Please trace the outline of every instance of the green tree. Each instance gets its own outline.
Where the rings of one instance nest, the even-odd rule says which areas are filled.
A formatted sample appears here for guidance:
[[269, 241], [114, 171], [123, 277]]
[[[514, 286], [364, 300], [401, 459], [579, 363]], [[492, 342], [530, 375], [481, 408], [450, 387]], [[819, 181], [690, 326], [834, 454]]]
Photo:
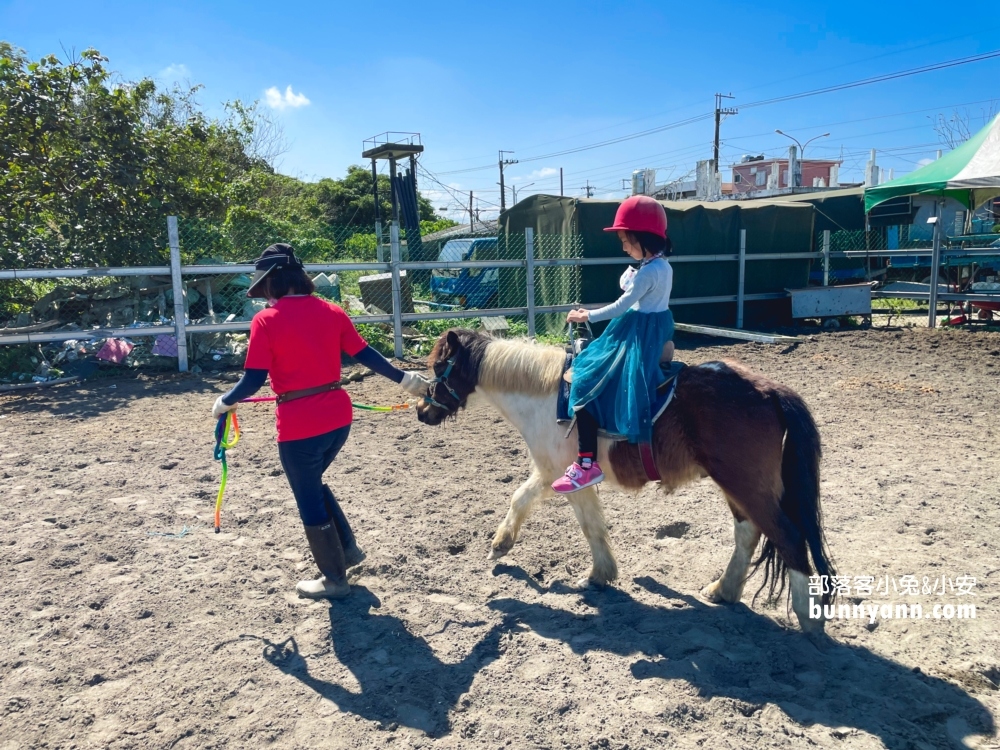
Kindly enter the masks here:
[[[370, 170], [359, 166], [349, 166], [345, 178], [308, 183], [275, 173], [271, 163], [285, 146], [279, 125], [255, 103], [228, 102], [223, 119], [207, 118], [196, 99], [201, 87], [160, 90], [152, 80], [116, 83], [105, 56], [90, 48], [69, 63], [51, 55], [32, 62], [22, 50], [0, 41], [0, 268], [51, 267], [70, 265], [137, 265], [163, 262], [166, 254], [166, 215], [213, 221], [218, 229], [202, 223], [197, 234], [211, 244], [207, 249], [193, 244], [188, 253], [246, 254], [271, 237], [307, 243], [313, 255], [330, 257], [340, 252], [341, 240], [355, 232], [333, 232], [328, 224], [371, 230], [375, 220]], [[381, 175], [378, 183], [383, 220], [389, 220], [389, 178]], [[419, 213], [422, 222], [438, 220], [429, 201], [419, 195]]]
[[[356, 165], [348, 166], [347, 174], [342, 180], [322, 179], [315, 186], [315, 202], [321, 213], [319, 218], [331, 223], [346, 225], [372, 226], [375, 220], [374, 201], [371, 172], [369, 168]], [[390, 180], [387, 175], [378, 174], [378, 188], [381, 217], [384, 224], [388, 224], [391, 214]], [[431, 202], [418, 193], [418, 206], [420, 221], [432, 221], [438, 219]]]
[[67, 65], [51, 54], [34, 63], [8, 43], [0, 43], [0, 261], [6, 267], [140, 263], [160, 259], [165, 242], [164, 215], [225, 216], [227, 188], [240, 173], [266, 166], [246, 155], [244, 134], [231, 123], [211, 121], [200, 112], [194, 99], [197, 89], [160, 93], [149, 79], [127, 84], [113, 84], [104, 56], [91, 48]]

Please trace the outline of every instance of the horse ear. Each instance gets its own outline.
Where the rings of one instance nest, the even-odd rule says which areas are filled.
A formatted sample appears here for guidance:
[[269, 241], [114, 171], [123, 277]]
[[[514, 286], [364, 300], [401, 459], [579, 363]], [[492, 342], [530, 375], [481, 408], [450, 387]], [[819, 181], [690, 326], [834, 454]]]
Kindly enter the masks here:
[[456, 351], [460, 346], [460, 342], [458, 336], [454, 330], [449, 330], [446, 335], [447, 337], [447, 342], [451, 351]]

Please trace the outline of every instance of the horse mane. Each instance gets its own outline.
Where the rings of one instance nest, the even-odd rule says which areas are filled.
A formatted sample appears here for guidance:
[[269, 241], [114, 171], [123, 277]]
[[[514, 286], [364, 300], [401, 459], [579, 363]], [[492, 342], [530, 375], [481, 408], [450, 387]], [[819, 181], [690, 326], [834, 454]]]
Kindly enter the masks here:
[[554, 346], [544, 345], [525, 339], [490, 339], [480, 365], [478, 382], [482, 387], [499, 391], [524, 393], [534, 395], [548, 395], [558, 390], [566, 354], [564, 350]]

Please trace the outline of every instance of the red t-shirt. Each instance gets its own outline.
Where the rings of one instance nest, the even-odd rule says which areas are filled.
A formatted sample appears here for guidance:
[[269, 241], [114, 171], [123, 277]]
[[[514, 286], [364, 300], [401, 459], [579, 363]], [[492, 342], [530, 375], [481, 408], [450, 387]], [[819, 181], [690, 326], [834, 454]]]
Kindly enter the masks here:
[[[310, 295], [282, 297], [271, 307], [257, 313], [252, 320], [249, 345], [245, 365], [246, 369], [268, 369], [272, 390], [278, 394], [315, 387], [341, 380], [341, 351], [353, 357], [367, 346], [346, 313], [339, 306]], [[298, 440], [316, 436], [350, 424], [353, 416], [350, 396], [343, 390], [339, 389], [291, 401], [276, 408], [278, 442]]]

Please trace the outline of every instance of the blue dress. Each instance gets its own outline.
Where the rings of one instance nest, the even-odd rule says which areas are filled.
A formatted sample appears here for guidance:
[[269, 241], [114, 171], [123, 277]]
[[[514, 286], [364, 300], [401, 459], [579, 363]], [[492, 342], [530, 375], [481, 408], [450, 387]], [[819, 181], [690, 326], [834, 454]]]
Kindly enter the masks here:
[[659, 365], [663, 346], [674, 337], [674, 321], [670, 309], [659, 312], [643, 312], [633, 309], [612, 320], [603, 333], [576, 357], [573, 364], [573, 379], [570, 392], [570, 409], [573, 414], [585, 406], [606, 432], [622, 437], [631, 443], [650, 442], [652, 434], [652, 409], [656, 388], [666, 380]]

